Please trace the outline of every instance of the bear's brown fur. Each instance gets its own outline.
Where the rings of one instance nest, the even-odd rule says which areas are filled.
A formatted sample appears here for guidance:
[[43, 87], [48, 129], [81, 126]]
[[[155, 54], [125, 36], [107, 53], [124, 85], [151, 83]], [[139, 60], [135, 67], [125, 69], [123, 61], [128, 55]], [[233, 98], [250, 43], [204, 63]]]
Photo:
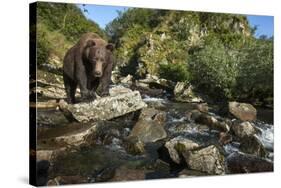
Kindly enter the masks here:
[[101, 96], [108, 95], [109, 85], [111, 81], [111, 73], [113, 65], [113, 45], [107, 42], [100, 38], [97, 34], [93, 33], [87, 33], [82, 35], [79, 41], [71, 48], [67, 52], [64, 58], [63, 67], [63, 75], [64, 83], [67, 95], [67, 103], [75, 103], [75, 94], [78, 85], [80, 88], [81, 96], [82, 100], [94, 99], [95, 93], [99, 85], [101, 86]]

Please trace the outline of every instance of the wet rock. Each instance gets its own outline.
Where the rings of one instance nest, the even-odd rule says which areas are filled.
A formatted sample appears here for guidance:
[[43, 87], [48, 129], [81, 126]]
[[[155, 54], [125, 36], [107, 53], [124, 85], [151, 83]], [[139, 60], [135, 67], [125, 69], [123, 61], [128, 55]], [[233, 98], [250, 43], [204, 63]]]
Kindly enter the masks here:
[[258, 157], [262, 157], [265, 158], [268, 154], [264, 146], [258, 138], [255, 135], [250, 137], [245, 137], [242, 139], [240, 147], [239, 147], [241, 151], [245, 153], [252, 154]]
[[125, 77], [120, 79], [120, 82], [127, 85], [132, 85], [133, 81], [133, 76], [129, 74], [130, 75], [128, 75]]
[[147, 106], [142, 100], [139, 91], [134, 91], [132, 92], [122, 93], [118, 95], [114, 96], [105, 97], [97, 99], [92, 102], [88, 103], [81, 103], [72, 105], [64, 102], [59, 105], [62, 110], [70, 112], [72, 114], [73, 118], [80, 122], [87, 122], [93, 120], [109, 120], [113, 118], [121, 116], [138, 110], [143, 108]]
[[235, 122], [231, 127], [231, 129], [237, 137], [241, 138], [253, 136], [256, 132], [254, 127], [250, 122], [246, 122], [238, 123], [240, 122]]
[[226, 132], [228, 132], [230, 129], [229, 125], [225, 122], [221, 122], [219, 121], [214, 117], [204, 113], [202, 113], [196, 117], [195, 121], [196, 123], [208, 125], [211, 129], [214, 129]]
[[115, 170], [115, 173], [112, 179], [108, 180], [111, 181], [125, 181], [140, 180], [144, 180], [145, 178], [145, 170], [137, 169], [130, 169], [125, 166], [121, 166]]
[[164, 123], [166, 120], [166, 112], [158, 110], [154, 108], [145, 108], [141, 110], [141, 115], [140, 113], [139, 119], [146, 120], [152, 120], [160, 123]]
[[124, 141], [124, 147], [128, 153], [135, 155], [139, 155], [145, 153], [145, 147], [144, 143], [137, 138], [135, 137], [130, 137]]
[[184, 152], [183, 155], [187, 164], [190, 169], [196, 170], [209, 173], [210, 174], [223, 174], [225, 173], [224, 160], [224, 156], [222, 155], [217, 147], [213, 145], [210, 145], [210, 146], [200, 149]]
[[140, 84], [144, 86], [145, 86], [144, 84], [148, 85], [149, 87], [150, 88], [163, 89], [168, 91], [173, 90], [175, 84], [174, 83], [170, 81], [165, 79], [161, 79], [156, 76], [148, 74], [147, 74], [145, 79], [141, 79], [137, 82]]
[[200, 112], [207, 113], [209, 110], [208, 104], [206, 103], [200, 103], [198, 104], [194, 104], [196, 109], [200, 111]]
[[124, 94], [132, 92], [132, 90], [123, 86], [119, 85], [115, 86], [109, 89], [109, 95], [112, 97], [117, 96], [121, 94]]
[[46, 160], [41, 160], [36, 162], [36, 182], [37, 186], [43, 186], [47, 184], [48, 178], [48, 171], [50, 166], [50, 162]]
[[196, 95], [193, 90], [193, 86], [184, 82], [177, 82], [176, 86], [174, 88], [174, 92], [175, 100], [181, 102], [203, 102], [203, 99]]
[[94, 137], [97, 131], [98, 124], [96, 123], [89, 123], [91, 124], [86, 124], [82, 126], [80, 125], [82, 124], [76, 124], [52, 128], [45, 131], [41, 131], [39, 136], [38, 134], [38, 143], [42, 148], [46, 148], [50, 147], [51, 149], [52, 150], [48, 151], [50, 149], [44, 149], [47, 156], [47, 152], [51, 155], [57, 150], [53, 150], [53, 148], [71, 146], [78, 146], [84, 144], [92, 144], [93, 141], [94, 143]]
[[113, 178], [115, 171], [115, 167], [109, 167], [104, 169], [94, 178], [94, 182], [105, 182], [111, 179], [112, 178]]
[[78, 175], [74, 176], [59, 176], [53, 179], [49, 180], [47, 184], [48, 186], [61, 185], [76, 184], [87, 183], [89, 182], [87, 177], [83, 177]]
[[231, 173], [242, 173], [261, 172], [272, 172], [273, 170], [273, 164], [272, 162], [265, 159], [260, 158], [252, 155], [240, 153], [241, 152], [235, 152], [231, 154], [226, 158], [226, 160], [227, 168], [230, 174]]
[[159, 140], [163, 139], [167, 137], [167, 134], [162, 124], [156, 121], [152, 120], [150, 120], [140, 119], [135, 125], [132, 130], [129, 136], [130, 137], [135, 137], [139, 139], [140, 141], [144, 143], [155, 142]]
[[180, 164], [181, 160], [180, 155], [181, 153], [186, 151], [195, 149], [199, 147], [199, 145], [193, 141], [180, 136], [175, 138], [174, 138], [169, 141], [165, 143], [165, 146], [168, 150], [170, 157], [175, 163]]
[[203, 172], [197, 171], [195, 170], [185, 169], [183, 170], [178, 173], [178, 177], [181, 178], [194, 177], [203, 176], [207, 176], [208, 174]]
[[225, 145], [231, 142], [232, 142], [232, 138], [231, 134], [223, 132], [221, 132], [219, 136], [219, 143], [223, 145]]
[[46, 160], [51, 162], [58, 156], [65, 153], [67, 149], [66, 147], [60, 147], [62, 148], [52, 149], [40, 149], [36, 151], [36, 159], [39, 160]]
[[229, 112], [237, 118], [243, 121], [252, 121], [256, 120], [257, 111], [251, 104], [243, 103], [233, 102], [229, 102], [228, 108], [229, 106]]
[[69, 121], [64, 115], [61, 111], [57, 110], [50, 109], [52, 110], [42, 110], [38, 111], [36, 118], [38, 125], [45, 125], [49, 126], [56, 125], [60, 125], [69, 123]]
[[36, 93], [40, 96], [41, 96], [54, 99], [59, 99], [66, 98], [66, 96], [65, 89], [60, 87], [51, 86], [47, 86], [45, 87], [37, 87], [31, 91], [35, 93]]

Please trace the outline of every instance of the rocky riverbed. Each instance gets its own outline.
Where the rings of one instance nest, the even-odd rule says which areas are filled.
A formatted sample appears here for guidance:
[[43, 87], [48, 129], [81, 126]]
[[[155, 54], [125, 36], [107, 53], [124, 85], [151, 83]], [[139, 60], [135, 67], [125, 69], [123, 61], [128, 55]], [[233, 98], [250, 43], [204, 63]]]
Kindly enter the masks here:
[[88, 103], [78, 103], [70, 106], [64, 101], [65, 95], [63, 87], [59, 78], [51, 82], [45, 79], [42, 75], [30, 95], [37, 94], [37, 102], [32, 105], [37, 107], [37, 164], [38, 180], [41, 185], [58, 185], [78, 183], [106, 182], [136, 180], [185, 177], [273, 171], [273, 160], [274, 156], [273, 141], [274, 126], [272, 121], [273, 109], [257, 109], [248, 103], [229, 102], [227, 106], [227, 113], [221, 113], [216, 104], [211, 104], [200, 95], [194, 92], [191, 85], [184, 83], [174, 83], [148, 75], [144, 80], [134, 80], [129, 76], [124, 78], [114, 79], [110, 91], [110, 96], [97, 99]]

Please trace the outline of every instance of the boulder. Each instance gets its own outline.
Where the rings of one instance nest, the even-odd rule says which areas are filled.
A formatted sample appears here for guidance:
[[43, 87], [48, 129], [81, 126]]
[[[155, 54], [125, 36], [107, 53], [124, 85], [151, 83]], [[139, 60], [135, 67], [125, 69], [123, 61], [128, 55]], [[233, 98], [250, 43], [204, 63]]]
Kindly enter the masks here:
[[118, 96], [118, 95], [132, 92], [132, 90], [123, 86], [119, 85], [118, 85], [116, 86], [115, 86], [109, 89], [109, 94], [111, 97]]
[[120, 79], [120, 82], [123, 83], [121, 84], [132, 85], [133, 81], [133, 76], [129, 74], [125, 77]]
[[128, 167], [124, 166], [119, 166], [115, 171], [113, 178], [108, 181], [125, 181], [140, 180], [144, 180], [145, 178], [146, 171], [141, 169], [129, 169]]
[[261, 141], [254, 135], [254, 136], [249, 137], [245, 137], [243, 138], [239, 148], [242, 152], [254, 155], [258, 157], [262, 157], [265, 158], [268, 154], [268, 153], [265, 148]]
[[232, 135], [228, 133], [222, 132], [219, 134], [219, 142], [221, 145], [225, 145], [231, 142], [232, 142]]
[[178, 136], [165, 143], [165, 146], [168, 150], [170, 157], [175, 163], [180, 164], [181, 161], [180, 156], [181, 153], [186, 151], [195, 149], [199, 147], [199, 145], [193, 141], [182, 137], [180, 136]]
[[243, 121], [252, 121], [256, 120], [257, 112], [257, 111], [251, 104], [243, 103], [233, 102], [229, 102], [228, 108], [229, 106], [229, 112], [237, 118]]
[[173, 90], [175, 84], [174, 83], [174, 82], [164, 79], [161, 79], [154, 75], [147, 74], [145, 79], [140, 79], [138, 82], [138, 84], [146, 87], [149, 86], [150, 88], [154, 88], [168, 90], [168, 91]]
[[138, 138], [141, 142], [145, 143], [152, 142], [163, 139], [167, 137], [167, 134], [164, 128], [164, 123], [166, 120], [166, 113], [162, 111], [154, 109], [155, 108], [146, 108], [142, 109], [141, 113], [137, 122], [134, 126], [129, 136], [129, 138], [133, 137]]
[[214, 117], [210, 115], [203, 113], [202, 113], [199, 115], [194, 119], [196, 123], [203, 124], [208, 126], [212, 129], [215, 129], [221, 131], [228, 132], [230, 129], [229, 125], [225, 122], [221, 122], [219, 121]]
[[139, 119], [146, 120], [151, 120], [156, 121], [160, 123], [164, 123], [166, 120], [166, 112], [158, 110], [154, 108], [145, 108], [141, 110], [141, 115], [140, 113]]
[[80, 122], [87, 122], [93, 120], [93, 121], [98, 120], [109, 120], [141, 109], [147, 106], [143, 101], [139, 92], [135, 91], [128, 90], [128, 92], [121, 93], [117, 95], [117, 94], [113, 92], [115, 96], [111, 96], [100, 98], [88, 103], [68, 104], [65, 102], [61, 102], [60, 107], [67, 115], [72, 114], [73, 118]]
[[126, 151], [131, 154], [136, 155], [137, 155], [145, 153], [145, 147], [144, 143], [137, 138], [135, 137], [129, 137], [129, 138], [125, 140], [123, 145]]
[[87, 177], [79, 176], [80, 175], [75, 175], [73, 176], [59, 176], [55, 178], [48, 181], [47, 186], [54, 186], [61, 185], [76, 184], [89, 183], [89, 182]]
[[203, 102], [203, 99], [196, 95], [193, 90], [193, 86], [184, 82], [177, 82], [176, 86], [174, 88], [174, 92], [175, 100], [181, 102], [197, 102], [195, 103]]
[[222, 155], [217, 147], [213, 145], [200, 149], [193, 150], [191, 151], [187, 151], [183, 153], [183, 157], [184, 157], [187, 164], [190, 169], [196, 170], [208, 173], [209, 174], [225, 174], [224, 160], [224, 156]]
[[144, 143], [155, 142], [159, 140], [163, 139], [167, 137], [167, 134], [163, 126], [164, 125], [162, 125], [156, 121], [152, 120], [145, 120], [141, 119], [135, 124], [129, 136], [130, 137], [135, 137], [139, 139], [140, 141]]
[[194, 170], [186, 169], [184, 169], [178, 173], [178, 177], [181, 178], [194, 177], [203, 176], [207, 176], [208, 174], [206, 173]]
[[261, 172], [273, 172], [273, 164], [271, 161], [254, 156], [253, 155], [245, 154], [239, 152], [235, 152], [231, 154], [226, 158], [226, 160], [227, 168], [230, 174], [231, 173], [242, 173]]
[[241, 138], [253, 136], [256, 132], [254, 126], [249, 122], [244, 122], [240, 123], [236, 122], [237, 123], [233, 123], [233, 126], [232, 124], [231, 129], [237, 137]]

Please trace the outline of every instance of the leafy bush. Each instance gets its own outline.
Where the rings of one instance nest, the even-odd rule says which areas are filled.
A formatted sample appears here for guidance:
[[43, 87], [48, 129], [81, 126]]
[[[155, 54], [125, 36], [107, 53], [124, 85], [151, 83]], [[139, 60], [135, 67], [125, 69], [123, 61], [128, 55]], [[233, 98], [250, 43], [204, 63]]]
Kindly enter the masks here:
[[273, 39], [256, 39], [247, 45], [244, 49], [240, 49], [240, 53], [245, 53], [245, 59], [240, 63], [239, 70], [239, 75], [237, 79], [237, 91], [239, 91], [238, 96], [241, 98], [258, 98], [262, 100], [269, 97], [273, 97]]
[[[50, 51], [50, 44], [47, 38], [47, 34], [46, 31], [39, 30], [37, 29], [38, 32], [35, 34], [37, 34], [36, 39], [37, 37], [37, 46], [36, 44], [37, 52], [37, 61], [38, 65], [41, 65], [47, 62], [48, 60], [49, 55]], [[37, 28], [39, 28], [38, 25]]]
[[236, 84], [236, 79], [238, 72], [239, 58], [239, 54], [235, 51], [226, 48], [220, 40], [213, 38], [214, 39], [207, 44], [205, 44], [204, 48], [194, 53], [191, 58], [190, 65], [193, 77], [193, 80], [199, 88], [204, 89], [205, 92], [215, 95], [217, 97], [225, 97], [229, 98], [233, 97], [233, 90]]
[[160, 64], [160, 66], [159, 73], [160, 77], [170, 80], [175, 81], [173, 82], [184, 81], [189, 81], [190, 79], [190, 74], [188, 70], [187, 65], [182, 63], [170, 63], [168, 64]]

